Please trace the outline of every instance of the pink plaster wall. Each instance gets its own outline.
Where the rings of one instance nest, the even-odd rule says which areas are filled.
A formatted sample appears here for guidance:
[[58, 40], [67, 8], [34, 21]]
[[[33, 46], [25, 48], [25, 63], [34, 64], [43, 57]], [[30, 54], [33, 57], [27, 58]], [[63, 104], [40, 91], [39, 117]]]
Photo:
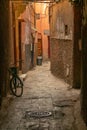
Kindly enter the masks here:
[[49, 5], [48, 4], [40, 3], [36, 3], [35, 6], [36, 13], [40, 13], [40, 19], [37, 19], [36, 22], [36, 27], [38, 31], [42, 34], [42, 40], [43, 54], [43, 60], [47, 60], [48, 58], [48, 39], [47, 35], [44, 35], [44, 30], [49, 30], [49, 22], [48, 9]]

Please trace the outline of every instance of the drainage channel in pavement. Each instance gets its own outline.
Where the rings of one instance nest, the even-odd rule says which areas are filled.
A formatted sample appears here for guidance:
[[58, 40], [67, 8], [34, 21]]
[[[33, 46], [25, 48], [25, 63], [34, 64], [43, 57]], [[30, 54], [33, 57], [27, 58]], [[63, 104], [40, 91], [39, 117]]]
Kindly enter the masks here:
[[30, 118], [31, 117], [36, 118], [40, 118], [52, 116], [52, 112], [48, 111], [37, 111], [33, 112], [29, 111], [26, 111], [25, 114], [25, 118]]

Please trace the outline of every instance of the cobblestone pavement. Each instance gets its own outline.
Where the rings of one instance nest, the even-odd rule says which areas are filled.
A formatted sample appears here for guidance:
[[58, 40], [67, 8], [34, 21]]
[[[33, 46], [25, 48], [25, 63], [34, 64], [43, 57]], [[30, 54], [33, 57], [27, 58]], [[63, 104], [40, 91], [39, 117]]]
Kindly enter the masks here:
[[24, 93], [22, 97], [18, 98], [14, 97], [11, 98], [9, 96], [8, 99], [10, 98], [9, 105], [10, 106], [6, 105], [5, 106], [0, 112], [0, 130], [86, 130], [83, 126], [81, 129], [81, 127], [77, 125], [83, 123], [79, 121], [75, 118], [80, 118], [78, 116], [79, 111], [78, 108], [79, 100], [80, 90], [70, 89], [69, 90], [68, 84], [61, 80], [53, 76], [50, 71], [50, 64], [49, 62], [45, 62], [42, 66], [37, 66], [32, 70], [27, 73], [27, 77], [25, 81], [24, 82]]

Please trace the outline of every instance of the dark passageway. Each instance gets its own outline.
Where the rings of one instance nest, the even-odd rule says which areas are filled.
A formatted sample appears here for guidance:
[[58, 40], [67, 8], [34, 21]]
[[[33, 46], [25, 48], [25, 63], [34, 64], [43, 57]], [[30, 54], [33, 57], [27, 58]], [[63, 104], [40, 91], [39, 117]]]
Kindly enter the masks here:
[[[50, 62], [44, 62], [42, 66], [37, 66], [32, 70], [27, 73], [27, 76], [24, 82], [24, 93], [22, 97], [18, 98], [11, 98], [13, 99], [9, 105], [8, 109], [7, 110], [7, 114], [5, 111], [6, 116], [4, 115], [5, 117], [1, 119], [0, 124], [0, 130], [85, 130], [83, 126], [82, 125], [82, 121], [77, 119], [76, 116], [79, 115], [79, 105], [79, 96], [80, 92], [79, 90], [71, 89], [68, 84], [61, 80], [53, 76], [50, 71]], [[40, 113], [44, 114], [48, 113], [48, 115], [45, 115], [41, 116]], [[4, 109], [2, 112], [2, 116], [4, 113]], [[32, 114], [36, 112], [40, 114], [36, 114]], [[82, 127], [81, 128], [81, 129], [78, 128]], [[78, 124], [79, 122], [79, 126]]]
[[[86, 130], [87, 120], [87, 59], [87, 4], [86, 0], [48, 0], [44, 1], [34, 0], [0, 0], [0, 36], [1, 40], [0, 45], [0, 82], [0, 130]], [[24, 83], [24, 93], [22, 97], [18, 98], [15, 97], [10, 94], [10, 89], [9, 85], [10, 81], [8, 70], [11, 65], [13, 65], [19, 68], [18, 75], [27, 73], [27, 77]], [[51, 75], [54, 74], [55, 76]]]

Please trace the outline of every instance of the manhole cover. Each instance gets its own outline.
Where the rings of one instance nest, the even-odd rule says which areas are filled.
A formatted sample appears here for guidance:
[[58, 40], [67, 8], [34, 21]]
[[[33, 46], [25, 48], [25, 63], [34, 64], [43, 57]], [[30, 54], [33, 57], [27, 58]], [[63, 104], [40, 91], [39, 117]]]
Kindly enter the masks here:
[[52, 112], [48, 112], [46, 111], [42, 112], [44, 111], [34, 112], [26, 111], [26, 112], [25, 116], [30, 117], [40, 118], [44, 117], [48, 117], [52, 115]]

